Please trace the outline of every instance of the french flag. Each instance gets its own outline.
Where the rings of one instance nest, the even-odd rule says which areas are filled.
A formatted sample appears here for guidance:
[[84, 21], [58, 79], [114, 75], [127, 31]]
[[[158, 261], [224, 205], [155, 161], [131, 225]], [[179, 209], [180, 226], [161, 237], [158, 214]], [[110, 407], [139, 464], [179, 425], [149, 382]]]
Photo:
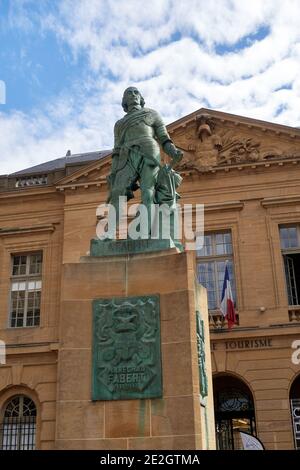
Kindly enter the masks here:
[[231, 288], [231, 283], [230, 283], [228, 267], [227, 263], [226, 262], [225, 270], [223, 286], [222, 293], [220, 309], [223, 315], [227, 320], [228, 324], [228, 328], [231, 328], [236, 322], [236, 315], [234, 307], [234, 301]]

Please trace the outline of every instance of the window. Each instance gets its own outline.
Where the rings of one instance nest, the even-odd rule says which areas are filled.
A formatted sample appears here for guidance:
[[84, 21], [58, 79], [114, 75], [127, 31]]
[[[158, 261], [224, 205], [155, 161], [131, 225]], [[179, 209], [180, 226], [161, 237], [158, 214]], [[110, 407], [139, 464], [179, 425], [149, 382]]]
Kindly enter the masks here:
[[281, 247], [284, 263], [288, 302], [290, 306], [299, 305], [300, 299], [300, 225], [283, 226], [279, 227]]
[[40, 314], [41, 292], [42, 282], [41, 278], [42, 268], [42, 252], [25, 255], [13, 255], [12, 258], [11, 295], [10, 308], [10, 327], [27, 327], [38, 326], [40, 322]]
[[17, 396], [11, 399], [5, 408], [2, 422], [0, 426], [0, 441], [2, 450], [35, 450], [36, 428], [36, 407], [33, 401], [28, 397], [21, 395], [22, 396]]
[[228, 269], [230, 278], [233, 297], [236, 299], [236, 292], [234, 278], [233, 261], [231, 232], [221, 232], [219, 233], [204, 234], [204, 244], [202, 249], [197, 251], [197, 261], [198, 281], [207, 289], [208, 303], [208, 310], [217, 310], [220, 306], [223, 285], [226, 260], [228, 263]]

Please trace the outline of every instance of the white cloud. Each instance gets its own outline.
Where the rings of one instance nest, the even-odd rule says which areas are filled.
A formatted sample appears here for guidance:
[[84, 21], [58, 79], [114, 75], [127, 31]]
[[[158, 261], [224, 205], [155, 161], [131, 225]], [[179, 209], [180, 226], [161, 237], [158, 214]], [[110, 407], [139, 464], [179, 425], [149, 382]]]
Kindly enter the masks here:
[[[249, 2], [238, 0], [156, 0], [146, 3], [135, 0], [59, 0], [56, 13], [40, 12], [38, 29], [43, 32], [52, 31], [61, 42], [68, 45], [75, 57], [84, 54], [89, 60], [84, 76], [85, 82], [75, 86], [45, 108], [26, 115], [18, 113], [0, 115], [0, 124], [8, 137], [0, 146], [2, 158], [0, 173], [8, 172], [63, 155], [69, 147], [74, 153], [111, 147], [112, 143], [112, 131], [115, 120], [123, 114], [120, 104], [123, 91], [129, 84], [136, 84], [142, 91], [147, 105], [160, 111], [168, 123], [203, 106], [294, 126], [300, 126], [300, 2], [296, 0], [253, 0]], [[22, 12], [16, 15], [17, 28], [33, 28], [30, 12], [22, 1]], [[264, 38], [256, 36], [260, 31], [270, 31]], [[10, 160], [13, 154], [17, 161]], [[246, 48], [247, 36], [250, 40]]]

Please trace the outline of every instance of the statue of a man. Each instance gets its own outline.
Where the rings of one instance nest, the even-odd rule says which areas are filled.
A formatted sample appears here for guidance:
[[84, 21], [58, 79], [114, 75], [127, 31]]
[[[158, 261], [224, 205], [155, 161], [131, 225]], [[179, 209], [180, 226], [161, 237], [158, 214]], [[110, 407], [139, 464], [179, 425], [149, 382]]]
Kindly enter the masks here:
[[173, 163], [182, 159], [182, 152], [175, 147], [160, 116], [156, 111], [144, 107], [145, 102], [140, 92], [134, 87], [129, 87], [124, 91], [122, 103], [123, 108], [126, 113], [124, 117], [116, 122], [114, 129], [114, 146], [112, 158], [112, 167], [108, 180], [110, 191], [107, 202], [111, 203], [115, 208], [118, 216], [119, 197], [124, 196], [128, 199], [133, 198], [133, 192], [140, 187], [142, 202], [150, 212], [151, 205], [155, 200], [155, 189], [160, 168], [160, 144], [167, 155], [171, 157]]

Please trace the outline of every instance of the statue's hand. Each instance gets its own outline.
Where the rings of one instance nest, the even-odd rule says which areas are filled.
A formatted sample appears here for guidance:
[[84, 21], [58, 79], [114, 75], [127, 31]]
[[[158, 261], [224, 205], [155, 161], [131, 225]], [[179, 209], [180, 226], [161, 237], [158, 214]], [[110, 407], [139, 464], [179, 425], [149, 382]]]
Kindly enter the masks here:
[[175, 164], [179, 162], [182, 158], [183, 157], [183, 153], [181, 150], [177, 149], [175, 145], [172, 142], [168, 141], [163, 146], [165, 152], [172, 158], [172, 163]]
[[177, 161], [178, 161], [182, 158], [183, 154], [183, 153], [181, 150], [177, 149], [175, 145], [170, 141], [167, 141], [164, 145], [163, 147], [165, 152], [172, 158]]
[[174, 157], [174, 159], [177, 163], [178, 162], [183, 158], [183, 152], [181, 150], [177, 149], [176, 150], [176, 157]]

